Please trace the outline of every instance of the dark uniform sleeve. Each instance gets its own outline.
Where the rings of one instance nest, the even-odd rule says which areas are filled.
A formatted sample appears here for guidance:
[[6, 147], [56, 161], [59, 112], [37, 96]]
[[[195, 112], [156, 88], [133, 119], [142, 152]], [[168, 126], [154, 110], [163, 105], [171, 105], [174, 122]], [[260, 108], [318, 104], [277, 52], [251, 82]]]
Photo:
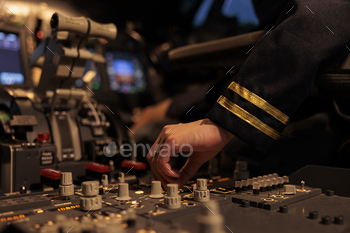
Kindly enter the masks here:
[[350, 37], [350, 1], [336, 0], [330, 1], [308, 0], [295, 0], [289, 2], [279, 17], [275, 26], [263, 36], [249, 52], [250, 54], [245, 63], [226, 90], [219, 98], [207, 115], [208, 118], [262, 152], [267, 153], [278, 139], [284, 128], [298, 108], [307, 97], [312, 89], [319, 75], [336, 57], [349, 51]]

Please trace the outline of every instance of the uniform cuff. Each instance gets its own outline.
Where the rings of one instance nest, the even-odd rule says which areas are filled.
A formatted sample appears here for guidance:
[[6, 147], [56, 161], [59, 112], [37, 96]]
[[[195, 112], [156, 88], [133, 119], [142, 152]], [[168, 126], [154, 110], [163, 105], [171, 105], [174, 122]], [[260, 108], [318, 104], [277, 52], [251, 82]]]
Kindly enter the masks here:
[[220, 96], [215, 104], [207, 115], [208, 118], [255, 148], [260, 151], [267, 153], [274, 144], [275, 141], [278, 140], [285, 126], [289, 121], [289, 117], [259, 96], [238, 84], [239, 83], [232, 82], [224, 93]]

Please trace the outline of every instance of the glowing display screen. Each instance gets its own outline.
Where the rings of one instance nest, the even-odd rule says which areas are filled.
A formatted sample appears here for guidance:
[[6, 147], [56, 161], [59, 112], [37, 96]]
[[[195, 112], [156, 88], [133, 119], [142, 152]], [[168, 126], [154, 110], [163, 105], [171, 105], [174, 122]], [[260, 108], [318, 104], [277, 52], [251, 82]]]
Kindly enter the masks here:
[[4, 32], [5, 31], [0, 31], [0, 84], [5, 85], [9, 85], [24, 84], [24, 77], [22, 73], [22, 64], [20, 50], [20, 40], [17, 34]]

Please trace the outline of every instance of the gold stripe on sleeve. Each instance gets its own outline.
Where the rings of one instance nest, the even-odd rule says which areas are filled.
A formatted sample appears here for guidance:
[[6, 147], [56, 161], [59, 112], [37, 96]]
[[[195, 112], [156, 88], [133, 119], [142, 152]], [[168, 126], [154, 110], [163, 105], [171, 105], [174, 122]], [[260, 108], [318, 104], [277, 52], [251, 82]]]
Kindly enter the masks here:
[[216, 103], [218, 103], [232, 113], [241, 119], [259, 130], [268, 136], [276, 140], [280, 137], [280, 133], [274, 129], [264, 123], [256, 117], [239, 106], [233, 103], [225, 97], [224, 96], [220, 96]]
[[289, 117], [276, 108], [260, 97], [254, 93], [236, 83], [237, 82], [232, 82], [229, 86], [228, 88], [230, 89], [240, 96], [248, 101], [266, 112], [272, 116], [276, 119], [286, 125], [289, 121]]

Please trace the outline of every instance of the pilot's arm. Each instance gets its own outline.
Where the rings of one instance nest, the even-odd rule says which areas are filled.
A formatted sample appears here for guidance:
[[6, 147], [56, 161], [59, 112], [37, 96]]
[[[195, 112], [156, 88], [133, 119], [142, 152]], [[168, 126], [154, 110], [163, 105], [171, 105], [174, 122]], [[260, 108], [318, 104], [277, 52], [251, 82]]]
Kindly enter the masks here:
[[[261, 151], [266, 153], [274, 144], [290, 119], [309, 94], [316, 82], [318, 77], [331, 62], [340, 55], [348, 52], [347, 46], [350, 42], [350, 2], [341, 0], [328, 1], [308, 0], [291, 0], [284, 9], [273, 28], [257, 42], [255, 46], [249, 51], [250, 55], [237, 75], [233, 77], [226, 91], [224, 91], [207, 115], [206, 119], [186, 124], [166, 126], [161, 133], [147, 156], [152, 168], [153, 175], [162, 182], [163, 186], [171, 181], [182, 185], [192, 177], [202, 164], [217, 154], [234, 135]], [[187, 144], [191, 145], [192, 152], [183, 168], [179, 171], [172, 168], [168, 162], [173, 155], [173, 151], [168, 152], [162, 149], [166, 145], [170, 145], [174, 140], [178, 145]], [[175, 146], [175, 153], [181, 152], [179, 146]]]

